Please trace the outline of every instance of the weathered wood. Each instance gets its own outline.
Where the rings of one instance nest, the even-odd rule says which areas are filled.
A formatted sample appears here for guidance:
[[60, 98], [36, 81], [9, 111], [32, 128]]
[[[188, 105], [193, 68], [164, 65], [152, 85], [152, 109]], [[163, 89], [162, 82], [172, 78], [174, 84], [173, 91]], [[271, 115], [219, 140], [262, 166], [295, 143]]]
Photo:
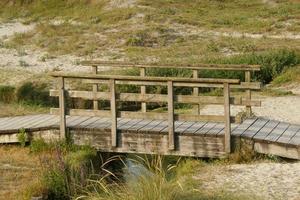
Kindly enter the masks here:
[[133, 63], [115, 62], [111, 62], [99, 61], [93, 60], [95, 61], [84, 61], [80, 63], [85, 66], [98, 65], [112, 67], [128, 67], [149, 68], [177, 68], [195, 70], [224, 70], [243, 71], [247, 70], [254, 71], [260, 71], [260, 65], [235, 65], [229, 64], [231, 65], [221, 64], [186, 64], [162, 64], [150, 63], [152, 64], [144, 63]]
[[[179, 103], [204, 104], [210, 104], [223, 105], [224, 101], [224, 97], [212, 96], [202, 96], [182, 95], [174, 95], [174, 101]], [[135, 93], [119, 93], [121, 94], [116, 94], [116, 98], [120, 101], [124, 101], [145, 102], [167, 102], [167, 95], [161, 94], [147, 94], [143, 95]], [[96, 99], [101, 100], [110, 100], [110, 92], [99, 92], [95, 93], [88, 91], [75, 91], [71, 90], [66, 92], [69, 97], [76, 98], [80, 98], [88, 100], [92, 100]], [[229, 102], [233, 105], [243, 105], [260, 106], [262, 102], [251, 100], [246, 100], [239, 97], [231, 97]], [[50, 96], [59, 96], [59, 90], [50, 90]]]
[[252, 139], [267, 123], [270, 120], [265, 119], [261, 118], [263, 119], [259, 118], [261, 119], [256, 120], [246, 131], [242, 133], [242, 135], [244, 138], [248, 138]]
[[171, 81], [174, 83], [185, 83], [189, 86], [189, 83], [217, 83], [221, 84], [225, 83], [234, 84], [239, 84], [241, 80], [237, 79], [225, 79], [205, 78], [192, 79], [186, 78], [165, 77], [148, 77], [130, 76], [110, 75], [103, 75], [73, 74], [55, 73], [51, 73], [52, 78], [53, 77], [59, 77], [75, 79], [91, 79], [108, 80], [113, 79], [117, 81], [117, 80], [128, 81], [139, 81], [146, 85], [147, 85], [148, 82], [166, 82]]
[[[245, 82], [249, 82], [250, 84], [251, 80], [251, 73], [250, 71], [246, 71], [245, 74]], [[252, 111], [251, 106], [248, 106], [247, 104], [246, 109], [246, 113], [247, 117], [250, 117], [252, 113]], [[251, 91], [252, 90], [248, 89], [246, 91], [246, 100], [249, 100], [247, 101], [251, 100]]]
[[289, 143], [290, 140], [295, 136], [298, 131], [300, 131], [300, 125], [292, 125], [294, 124], [290, 125], [286, 131], [278, 138], [276, 142], [283, 143]]
[[[193, 105], [193, 109], [195, 114], [200, 114], [200, 104], [196, 104], [198, 105]], [[199, 96], [199, 89], [198, 87], [194, 87], [193, 90], [193, 95], [197, 97]], [[198, 70], [193, 70], [193, 77], [194, 79], [198, 79], [199, 78], [198, 75]]]
[[117, 147], [117, 115], [116, 98], [116, 92], [115, 83], [115, 79], [111, 79], [110, 82], [110, 87], [111, 99], [110, 103], [111, 109], [111, 124], [112, 122], [111, 129], [111, 139], [112, 144], [111, 142], [112, 147]]
[[59, 89], [60, 93], [59, 98], [60, 118], [60, 135], [61, 139], [66, 139], [66, 109], [65, 92], [65, 88], [64, 77], [60, 77], [59, 80]]
[[[93, 84], [93, 89], [94, 99], [96, 99], [96, 96], [95, 98], [96, 94], [94, 94], [98, 92], [98, 84], [94, 83], [96, 84]], [[98, 101], [96, 100], [93, 101], [93, 106], [94, 110], [98, 110], [99, 108]], [[97, 74], [98, 73], [97, 66], [98, 65], [94, 65], [92, 66], [93, 70], [93, 74]]]
[[175, 150], [175, 139], [174, 122], [174, 96], [173, 87], [173, 83], [172, 81], [168, 81], [168, 146], [169, 150]]
[[[146, 75], [146, 69], [144, 68], [140, 68], [140, 75], [141, 77], [145, 77]], [[147, 110], [146, 103], [144, 102], [142, 102], [141, 106], [141, 110], [142, 112], [146, 112]], [[146, 86], [141, 86], [141, 94], [142, 96], [146, 94]]]
[[297, 159], [300, 160], [300, 150], [299, 148], [291, 147], [284, 145], [283, 145], [272, 143], [255, 142], [254, 146], [254, 150], [259, 153], [268, 154], [278, 155], [279, 156], [293, 159]]
[[230, 153], [231, 151], [231, 128], [230, 111], [230, 87], [228, 83], [224, 83], [224, 90], [223, 88], [224, 96], [224, 109], [225, 127], [225, 151], [226, 153]]
[[279, 121], [273, 121], [271, 120], [267, 122], [253, 137], [254, 140], [264, 140], [270, 132], [272, 132], [276, 127], [279, 123]]
[[[168, 113], [164, 112], [163, 113], [155, 112], [150, 112], [142, 113], [144, 112], [123, 111], [118, 111], [116, 115], [122, 118], [132, 118], [149, 119], [153, 119], [168, 120]], [[222, 115], [201, 115], [181, 114], [174, 114], [174, 118], [175, 120], [184, 121], [207, 121], [220, 122], [224, 122], [224, 116]], [[75, 109], [69, 109], [68, 111], [69, 115], [74, 116], [78, 115], [85, 116], [90, 116], [107, 117], [111, 117], [111, 111], [103, 110], [95, 110]], [[51, 114], [57, 114], [59, 113], [59, 109], [57, 108], [51, 108], [50, 110]], [[236, 118], [232, 116], [231, 118], [231, 122], [235, 122]]]

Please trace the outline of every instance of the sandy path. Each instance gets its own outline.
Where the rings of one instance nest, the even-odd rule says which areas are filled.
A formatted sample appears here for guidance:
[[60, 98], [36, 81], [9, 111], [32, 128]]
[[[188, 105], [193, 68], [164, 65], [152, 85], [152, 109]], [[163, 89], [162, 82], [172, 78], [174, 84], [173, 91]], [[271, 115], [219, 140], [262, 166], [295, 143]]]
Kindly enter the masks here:
[[201, 170], [193, 177], [202, 184], [201, 189], [214, 191], [221, 190], [235, 193], [236, 194], [244, 194], [261, 198], [264, 200], [300, 200], [300, 162], [295, 163], [267, 163], [245, 164], [239, 164], [224, 166], [214, 166], [207, 170]]

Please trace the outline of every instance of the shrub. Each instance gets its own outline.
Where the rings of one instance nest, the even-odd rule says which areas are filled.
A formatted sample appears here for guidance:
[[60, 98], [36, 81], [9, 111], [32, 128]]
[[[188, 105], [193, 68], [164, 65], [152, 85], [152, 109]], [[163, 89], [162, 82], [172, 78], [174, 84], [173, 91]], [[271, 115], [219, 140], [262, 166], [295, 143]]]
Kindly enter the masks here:
[[25, 147], [27, 139], [27, 134], [25, 130], [26, 129], [20, 129], [19, 134], [18, 132], [17, 138], [22, 147]]
[[[261, 65], [263, 69], [259, 72], [255, 73], [254, 78], [266, 84], [270, 82], [280, 74], [284, 70], [287, 68], [292, 67], [300, 63], [300, 55], [296, 53], [296, 52], [292, 50], [283, 49], [281, 50], [272, 50], [267, 52], [259, 53], [253, 53], [244, 55], [240, 55], [227, 58], [221, 58], [208, 60], [207, 62], [211, 63], [230, 64], [242, 64]], [[203, 76], [206, 77], [210, 76], [211, 77], [243, 78], [244, 77], [243, 73], [235, 72], [228, 72], [211, 71], [203, 73]]]
[[52, 106], [56, 104], [56, 101], [52, 98], [49, 95], [49, 89], [46, 83], [36, 83], [30, 82], [26, 82], [18, 88], [16, 93], [16, 97], [19, 102], [24, 102], [29, 104], [47, 106]]
[[0, 84], [0, 101], [5, 103], [9, 103], [15, 100], [15, 87], [9, 86], [1, 86]]

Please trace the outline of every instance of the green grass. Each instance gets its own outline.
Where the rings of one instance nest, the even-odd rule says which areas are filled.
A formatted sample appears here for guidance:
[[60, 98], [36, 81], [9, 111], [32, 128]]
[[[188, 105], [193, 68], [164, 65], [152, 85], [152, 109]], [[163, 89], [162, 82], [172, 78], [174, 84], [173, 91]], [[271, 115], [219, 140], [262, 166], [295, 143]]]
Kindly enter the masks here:
[[272, 82], [273, 85], [278, 86], [278, 85], [282, 85], [290, 83], [300, 83], [300, 66], [295, 67], [286, 69], [283, 73], [276, 77]]

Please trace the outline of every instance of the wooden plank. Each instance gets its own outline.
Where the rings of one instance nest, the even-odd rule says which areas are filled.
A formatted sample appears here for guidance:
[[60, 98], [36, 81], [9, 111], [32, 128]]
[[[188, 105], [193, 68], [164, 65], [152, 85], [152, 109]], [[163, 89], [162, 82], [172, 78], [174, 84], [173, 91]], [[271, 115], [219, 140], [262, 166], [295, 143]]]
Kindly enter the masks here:
[[66, 126], [69, 127], [71, 123], [74, 123], [72, 122], [79, 119], [83, 116], [66, 116]]
[[137, 124], [142, 121], [144, 120], [142, 119], [131, 119], [131, 120], [119, 127], [119, 129], [123, 131], [127, 131], [129, 129], [133, 126]]
[[[251, 83], [249, 82], [251, 82], [251, 72], [249, 71], [245, 71], [245, 82]], [[246, 113], [247, 117], [250, 117], [252, 113], [252, 111], [251, 106], [246, 106]], [[246, 100], [249, 100], [247, 101], [251, 100], [251, 91], [252, 90], [248, 89], [246, 91]]]
[[277, 140], [288, 128], [290, 124], [289, 123], [281, 122], [276, 126], [276, 128], [271, 131], [266, 137], [264, 140], [273, 142], [277, 141]]
[[117, 115], [116, 98], [116, 94], [115, 79], [110, 79], [110, 92], [111, 98], [110, 102], [111, 112], [111, 134], [112, 140], [111, 138], [112, 143], [112, 147], [117, 147]]
[[31, 115], [29, 116], [20, 116], [14, 119], [13, 119], [1, 127], [1, 130], [17, 130], [25, 127], [23, 126], [29, 123], [27, 122], [35, 121], [40, 118], [42, 118], [45, 116], [41, 115]]
[[[96, 94], [98, 91], [98, 84], [93, 84], [93, 90], [94, 96], [96, 96]], [[94, 110], [98, 110], [99, 109], [98, 105], [98, 101], [96, 100], [93, 101], [93, 106]], [[93, 70], [93, 74], [97, 74], [98, 72], [97, 65], [94, 65], [92, 66]], [[96, 99], [95, 97], [93, 98]]]
[[191, 122], [187, 121], [183, 123], [175, 129], [175, 132], [181, 134], [183, 133], [189, 128], [197, 122]]
[[138, 132], [138, 130], [144, 127], [152, 122], [154, 120], [149, 120], [145, 119], [147, 120], [143, 120], [127, 129], [128, 130]]
[[94, 129], [100, 129], [105, 128], [111, 125], [111, 119], [109, 118], [100, 118], [100, 119], [96, 121], [91, 124], [90, 124], [85, 128]]
[[81, 74], [77, 74], [67, 73], [69, 74], [63, 73], [51, 73], [51, 76], [54, 77], [68, 78], [75, 79], [91, 79], [108, 80], [115, 79], [113, 80], [132, 81], [138, 81], [143, 82], [146, 86], [148, 82], [165, 82], [172, 81], [178, 83], [186, 84], [187, 87], [191, 83], [209, 83], [213, 84], [217, 83], [221, 84], [225, 83], [232, 84], [239, 84], [241, 80], [237, 79], [224, 79], [208, 78], [204, 78], [192, 79], [188, 78], [168, 77], [150, 77], [130, 76], [110, 75], [103, 75]]
[[[141, 77], [145, 77], [146, 75], [146, 69], [144, 68], [140, 68], [140, 75]], [[144, 102], [142, 102], [141, 106], [141, 110], [142, 112], [146, 112], [147, 110], [146, 103]], [[141, 86], [141, 95], [145, 95], [146, 93], [146, 86]]]
[[206, 133], [208, 135], [213, 135], [218, 136], [216, 135], [221, 135], [222, 131], [224, 132], [225, 126], [225, 124], [223, 123], [217, 123], [216, 126], [215, 126]]
[[[39, 123], [39, 124], [32, 127], [32, 128], [41, 127], [57, 127], [59, 126], [59, 122], [60, 122], [59, 116], [53, 115], [52, 114], [52, 118], [44, 122]], [[67, 118], [70, 116], [67, 116], [66, 121], [67, 119]]]
[[293, 136], [289, 142], [289, 144], [298, 146], [299, 148], [300, 144], [300, 129], [299, 132], [298, 130], [294, 136]]
[[168, 121], [166, 120], [160, 120], [160, 123], [156, 125], [156, 126], [151, 129], [146, 132], [148, 133], [161, 133], [163, 129], [164, 130], [168, 130]]
[[60, 138], [62, 139], [66, 139], [67, 135], [66, 134], [66, 111], [65, 92], [65, 88], [64, 77], [60, 77], [59, 80], [59, 99], [60, 117]]
[[204, 135], [208, 133], [209, 131], [210, 130], [218, 124], [213, 122], [209, 122], [207, 123], [201, 128], [196, 131], [195, 134], [199, 134]]
[[251, 125], [241, 136], [241, 137], [246, 138], [250, 138], [252, 139], [254, 135], [258, 133], [267, 123], [269, 120], [261, 118], [259, 118], [256, 122]]
[[296, 147], [291, 147], [274, 143], [255, 142], [254, 147], [254, 149], [256, 152], [270, 155], [275, 155], [287, 158], [296, 159], [300, 160], [300, 149]]
[[223, 96], [224, 94], [224, 109], [225, 127], [225, 151], [226, 153], [230, 153], [231, 151], [231, 127], [230, 110], [230, 87], [228, 83], [224, 83]]
[[138, 130], [138, 132], [144, 133], [148, 133], [146, 132], [152, 129], [158, 125], [159, 124], [163, 122], [163, 120], [152, 120], [150, 123]]
[[246, 119], [243, 123], [238, 126], [232, 131], [232, 135], [240, 136], [241, 135], [254, 123], [255, 123], [258, 118], [254, 118], [252, 119]]
[[183, 132], [184, 133], [189, 133], [193, 134], [198, 130], [204, 126], [207, 122], [197, 122]]
[[276, 142], [288, 144], [291, 139], [295, 136], [298, 131], [300, 131], [300, 126], [298, 125], [290, 125], [286, 131], [278, 138]]
[[243, 71], [247, 70], [254, 71], [260, 71], [261, 66], [259, 65], [243, 65], [223, 64], [201, 64], [187, 64], [189, 63], [181, 64], [165, 64], [159, 63], [161, 64], [151, 63], [152, 64], [144, 63], [134, 63], [116, 62], [94, 61], [96, 60], [92, 61], [85, 61], [81, 62], [81, 64], [87, 66], [96, 65], [100, 65], [104, 67], [120, 67], [124, 68], [124, 67], [145, 68], [175, 68], [179, 69], [200, 70], [232, 70]]
[[[176, 130], [180, 125], [184, 123], [184, 121], [174, 121], [174, 130]], [[167, 133], [169, 129], [169, 126], [166, 127], [159, 132], [161, 133]], [[161, 124], [162, 126], [165, 124]], [[154, 130], [156, 128], [155, 126]]]
[[254, 140], [262, 140], [266, 138], [268, 134], [274, 130], [279, 123], [279, 121], [277, 121], [271, 120], [267, 122], [264, 127], [257, 132], [253, 137]]
[[168, 81], [168, 89], [167, 87], [168, 93], [168, 149], [170, 150], [174, 150], [175, 148], [175, 137], [174, 120], [174, 98], [173, 83], [172, 81]]
[[45, 115], [45, 116], [41, 118], [34, 121], [30, 122], [23, 127], [26, 128], [34, 128], [41, 127], [42, 124], [47, 123], [53, 119], [54, 118], [56, 117], [52, 115]]
[[84, 128], [93, 123], [99, 120], [101, 118], [97, 117], [90, 117], [89, 119], [83, 122], [78, 124], [77, 127]]
[[82, 122], [86, 121], [92, 117], [88, 116], [80, 116], [80, 117], [73, 121], [68, 124], [67, 123], [67, 127], [71, 127], [69, 128], [75, 127], [76, 128], [78, 124], [82, 123]]
[[[195, 114], [200, 114], [200, 104], [198, 103], [197, 105], [193, 105], [193, 109]], [[198, 87], [194, 87], [193, 90], [193, 95], [197, 97], [199, 96], [199, 89]], [[198, 70], [193, 70], [193, 78], [195, 79], [199, 78], [198, 75]]]
[[[116, 98], [120, 101], [146, 102], [167, 102], [167, 95], [161, 94], [145, 94], [143, 95], [135, 93], [122, 93], [120, 94], [116, 94]], [[224, 97], [206, 96], [201, 96], [181, 95], [174, 95], [174, 101], [181, 103], [205, 104], [209, 104], [224, 105]], [[96, 100], [94, 99], [103, 100], [110, 100], [110, 92], [96, 92], [98, 93], [87, 91], [76, 91], [70, 90], [72, 91], [67, 91], [69, 97], [74, 98], [80, 98], [88, 100]], [[261, 101], [248, 100], [237, 97], [230, 97], [230, 103], [234, 105], [242, 105], [257, 106], [261, 106]], [[60, 91], [56, 90], [51, 90], [50, 93], [51, 96], [58, 96]]]

